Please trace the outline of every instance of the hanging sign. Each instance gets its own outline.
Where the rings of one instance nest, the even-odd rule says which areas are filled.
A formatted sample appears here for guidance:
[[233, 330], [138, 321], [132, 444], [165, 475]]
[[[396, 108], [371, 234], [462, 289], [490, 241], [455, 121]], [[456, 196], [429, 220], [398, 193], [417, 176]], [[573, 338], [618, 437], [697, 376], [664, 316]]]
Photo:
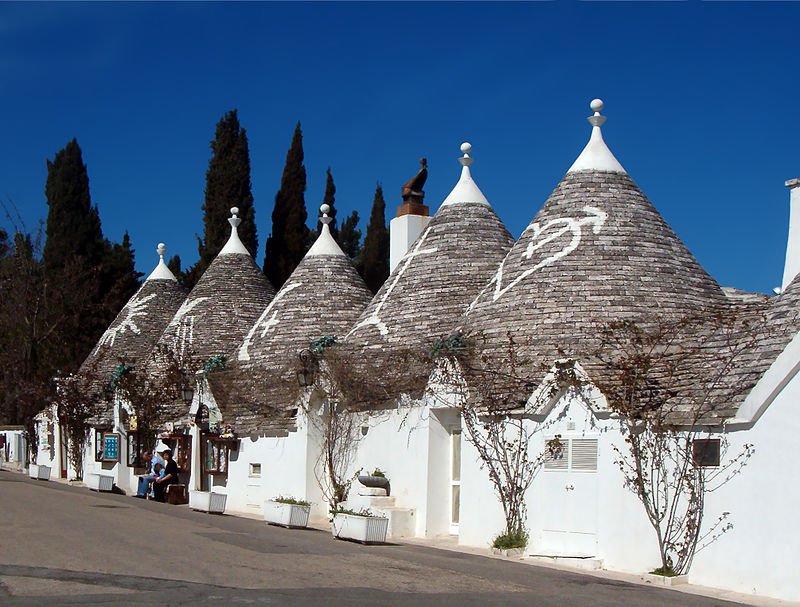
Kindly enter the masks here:
[[120, 433], [103, 433], [103, 461], [109, 461], [118, 462], [120, 458]]

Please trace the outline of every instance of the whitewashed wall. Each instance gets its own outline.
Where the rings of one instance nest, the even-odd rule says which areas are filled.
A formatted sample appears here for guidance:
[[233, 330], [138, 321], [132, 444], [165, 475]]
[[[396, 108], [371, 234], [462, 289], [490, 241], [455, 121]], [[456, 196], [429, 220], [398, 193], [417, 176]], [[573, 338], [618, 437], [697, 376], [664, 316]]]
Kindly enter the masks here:
[[[800, 600], [800, 578], [798, 564], [800, 549], [800, 527], [798, 523], [798, 506], [800, 502], [800, 475], [797, 462], [797, 445], [800, 434], [800, 417], [797, 412], [800, 401], [800, 378], [795, 374], [752, 427], [729, 432], [729, 454], [741, 453], [745, 443], [754, 444], [755, 452], [739, 476], [707, 497], [705, 521], [712, 522], [723, 512], [729, 512], [733, 528], [697, 555], [691, 573], [691, 582], [713, 586], [722, 586], [739, 592], [770, 596], [795, 601]], [[781, 372], [794, 374], [793, 365], [785, 364]]]

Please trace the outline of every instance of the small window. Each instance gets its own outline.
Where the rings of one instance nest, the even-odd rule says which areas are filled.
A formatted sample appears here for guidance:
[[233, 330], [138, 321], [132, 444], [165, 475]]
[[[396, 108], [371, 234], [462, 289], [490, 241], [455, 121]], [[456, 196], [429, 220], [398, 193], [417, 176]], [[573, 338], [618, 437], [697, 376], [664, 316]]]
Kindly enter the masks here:
[[718, 467], [720, 464], [720, 439], [699, 439], [692, 442], [692, 451], [694, 464], [699, 467]]
[[95, 446], [94, 450], [95, 456], [95, 462], [103, 462], [103, 432], [100, 430], [95, 430]]
[[250, 463], [249, 468], [249, 477], [261, 477], [261, 463]]
[[128, 432], [126, 437], [127, 449], [127, 464], [129, 467], [142, 468], [146, 468], [147, 464], [144, 460], [143, 454], [144, 448], [138, 432]]
[[213, 437], [207, 437], [205, 443], [204, 469], [207, 474], [218, 474], [222, 475], [227, 474], [230, 449], [230, 441]]

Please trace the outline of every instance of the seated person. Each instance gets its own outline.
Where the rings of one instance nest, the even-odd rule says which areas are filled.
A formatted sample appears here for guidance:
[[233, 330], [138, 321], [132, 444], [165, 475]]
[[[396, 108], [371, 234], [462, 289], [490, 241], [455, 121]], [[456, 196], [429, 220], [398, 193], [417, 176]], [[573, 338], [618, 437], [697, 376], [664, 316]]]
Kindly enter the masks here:
[[[165, 475], [165, 470], [163, 465], [159, 463], [155, 463], [153, 469], [154, 473], [154, 477], [153, 482], [157, 479], [163, 478]], [[154, 499], [155, 496], [153, 486], [155, 483], [150, 481], [149, 488], [148, 499]]]
[[166, 491], [169, 485], [175, 484], [179, 483], [178, 474], [178, 468], [176, 463], [172, 457], [172, 451], [169, 448], [162, 453], [165, 463], [164, 476], [155, 479], [153, 486], [154, 496], [156, 501], [162, 502], [166, 502]]
[[145, 451], [142, 457], [142, 461], [146, 464], [147, 474], [139, 477], [140, 479], [138, 484], [136, 497], [145, 498], [150, 490], [150, 485], [158, 478], [154, 471], [154, 468], [157, 463], [164, 467], [164, 460], [156, 453], [152, 453], [149, 451]]

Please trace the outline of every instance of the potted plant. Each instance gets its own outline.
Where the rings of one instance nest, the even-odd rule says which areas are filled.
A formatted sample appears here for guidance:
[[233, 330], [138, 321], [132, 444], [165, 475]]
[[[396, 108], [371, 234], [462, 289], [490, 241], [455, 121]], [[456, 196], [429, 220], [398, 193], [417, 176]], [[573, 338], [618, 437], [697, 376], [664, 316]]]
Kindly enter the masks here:
[[348, 539], [366, 544], [376, 544], [385, 543], [388, 529], [389, 518], [375, 515], [368, 509], [356, 511], [340, 507], [333, 513], [332, 526], [332, 534], [338, 539]]
[[263, 507], [264, 518], [267, 523], [282, 526], [289, 528], [307, 528], [311, 507], [310, 502], [289, 496], [279, 496], [273, 499], [265, 501]]
[[390, 494], [390, 484], [384, 472], [379, 468], [375, 468], [371, 474], [359, 474], [358, 477], [359, 482], [364, 486], [370, 488], [377, 488], [385, 490], [388, 497]]
[[199, 491], [193, 490], [189, 492], [189, 505], [192, 510], [200, 511], [208, 513], [212, 513], [223, 514], [225, 510], [227, 495], [225, 494], [206, 491]]
[[529, 540], [528, 534], [524, 529], [520, 529], [513, 532], [500, 534], [494, 540], [492, 546], [492, 553], [498, 555], [509, 557], [520, 558], [524, 556], [524, 552]]
[[49, 466], [33, 464], [30, 464], [29, 469], [29, 477], [33, 479], [42, 480], [49, 480], [51, 472], [51, 468]]
[[671, 566], [663, 567], [663, 566], [655, 569], [644, 575], [643, 578], [646, 582], [666, 586], [674, 586], [688, 583], [688, 574], [678, 574]]

